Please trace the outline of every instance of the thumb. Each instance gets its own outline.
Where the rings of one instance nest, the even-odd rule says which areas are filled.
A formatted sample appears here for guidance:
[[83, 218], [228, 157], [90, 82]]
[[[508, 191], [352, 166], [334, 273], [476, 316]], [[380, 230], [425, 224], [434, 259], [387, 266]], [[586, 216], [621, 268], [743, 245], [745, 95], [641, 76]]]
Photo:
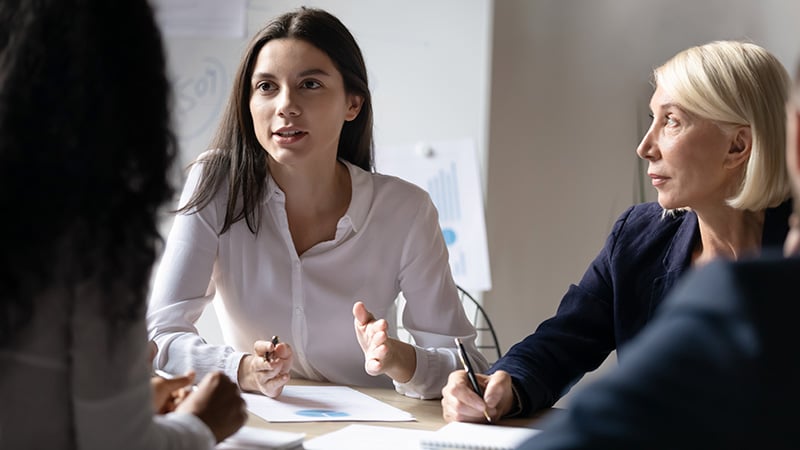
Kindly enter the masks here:
[[359, 301], [354, 304], [353, 309], [353, 313], [354, 317], [360, 325], [365, 325], [370, 322], [374, 320], [374, 316], [367, 310], [363, 302]]
[[195, 378], [195, 372], [188, 372], [187, 374], [179, 376], [174, 377], [169, 379], [165, 378], [162, 384], [163, 386], [167, 387], [170, 392], [180, 389], [184, 387], [192, 384]]
[[498, 406], [503, 397], [505, 378], [501, 373], [495, 373], [490, 376], [484, 390], [484, 400], [487, 406], [487, 407], [494, 408]]

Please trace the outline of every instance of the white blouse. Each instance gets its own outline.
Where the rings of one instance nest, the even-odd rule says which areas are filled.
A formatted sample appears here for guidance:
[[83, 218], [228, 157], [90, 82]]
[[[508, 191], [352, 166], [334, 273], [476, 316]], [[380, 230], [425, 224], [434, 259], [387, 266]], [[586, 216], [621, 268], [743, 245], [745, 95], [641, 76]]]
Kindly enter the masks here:
[[[439, 226], [437, 212], [426, 191], [395, 177], [371, 173], [345, 162], [351, 176], [352, 196], [348, 210], [338, 222], [334, 240], [319, 243], [298, 256], [289, 231], [284, 193], [269, 176], [258, 234], [251, 233], [244, 220], [234, 223], [226, 233], [219, 235], [223, 222], [228, 188], [221, 189], [207, 206], [195, 213], [176, 216], [153, 284], [148, 315], [149, 337], [157, 342], [159, 350], [154, 366], [179, 374], [193, 367], [201, 377], [210, 370], [221, 370], [236, 381], [240, 361], [245, 354], [253, 351], [254, 341], [277, 335], [292, 346], [295, 356], [292, 377], [359, 386], [392, 386], [389, 376], [372, 377], [364, 371], [364, 357], [353, 328], [352, 304], [360, 299], [375, 316], [395, 324], [395, 300], [401, 290], [407, 301], [401, 322], [416, 342], [416, 371], [409, 383], [393, 383], [398, 392], [412, 397], [438, 398], [450, 372], [458, 368], [454, 337], [462, 338], [477, 370], [483, 371], [488, 365], [475, 346], [476, 331], [464, 314], [449, 267], [448, 254]], [[227, 346], [208, 345], [198, 334], [194, 324], [212, 298]], [[179, 204], [186, 204], [198, 184], [203, 168], [197, 163], [190, 172]]]
[[41, 448], [56, 449], [212, 449], [216, 441], [211, 431], [196, 415], [173, 413], [164, 416], [154, 415], [150, 379], [149, 358], [144, 317], [124, 324], [111, 324], [101, 312], [101, 302], [92, 292], [81, 292], [75, 305], [70, 305], [61, 292], [51, 291], [37, 301], [33, 318], [10, 346], [0, 347], [0, 448], [5, 449]]

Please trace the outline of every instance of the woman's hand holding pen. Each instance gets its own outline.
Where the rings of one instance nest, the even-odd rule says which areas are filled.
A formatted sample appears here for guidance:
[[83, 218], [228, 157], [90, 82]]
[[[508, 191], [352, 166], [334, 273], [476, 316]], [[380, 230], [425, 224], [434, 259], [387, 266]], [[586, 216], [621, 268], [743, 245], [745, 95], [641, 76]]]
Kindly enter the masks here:
[[195, 376], [195, 372], [189, 372], [185, 375], [168, 378], [157, 376], [151, 377], [151, 386], [153, 393], [153, 403], [154, 409], [157, 414], [166, 414], [175, 410], [191, 391], [191, 386], [194, 382]]
[[293, 360], [293, 351], [288, 344], [281, 342], [276, 344], [272, 342], [259, 340], [254, 343], [254, 354], [245, 356], [241, 361], [238, 372], [238, 382], [243, 391], [260, 392], [267, 396], [274, 398], [280, 395], [284, 387], [290, 379], [290, 372]]
[[354, 327], [358, 341], [365, 355], [365, 369], [368, 374], [375, 376], [381, 374], [386, 374], [399, 383], [408, 382], [414, 375], [416, 368], [416, 352], [411, 345], [389, 337], [387, 333], [388, 325], [385, 319], [377, 320], [366, 308], [362, 302], [356, 302], [353, 307]]
[[457, 370], [450, 374], [447, 385], [442, 389], [442, 400], [443, 418], [448, 422], [454, 421], [467, 422], [486, 422], [484, 410], [488, 413], [494, 423], [512, 410], [514, 399], [511, 378], [506, 371], [498, 371], [489, 376], [481, 374], [476, 374], [477, 380], [484, 393], [484, 397], [480, 398], [474, 391], [464, 370]]
[[176, 411], [193, 414], [203, 421], [213, 433], [218, 443], [238, 430], [245, 422], [247, 418], [247, 412], [245, 403], [240, 394], [237, 385], [221, 372], [213, 372], [206, 375], [194, 391], [178, 404]]
[[[164, 377], [156, 375], [151, 377], [151, 385], [154, 411], [158, 414], [166, 414], [174, 411], [181, 402], [189, 393], [195, 378], [195, 372], [191, 371], [181, 376], [176, 376]], [[150, 365], [151, 368], [158, 349], [156, 343], [152, 341], [148, 341], [148, 346]]]

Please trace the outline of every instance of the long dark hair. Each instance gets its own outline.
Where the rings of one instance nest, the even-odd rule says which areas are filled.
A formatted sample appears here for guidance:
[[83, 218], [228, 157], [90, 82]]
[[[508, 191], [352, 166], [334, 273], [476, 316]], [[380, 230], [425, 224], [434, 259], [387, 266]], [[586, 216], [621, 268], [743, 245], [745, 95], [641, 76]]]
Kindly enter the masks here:
[[[170, 129], [169, 88], [160, 33], [147, 0], [118, 2], [103, 0], [3, 0], [0, 4], [0, 187], [0, 207], [5, 213], [0, 225], [0, 346], [8, 345], [31, 319], [37, 307], [36, 299], [50, 289], [63, 294], [64, 301], [96, 301], [109, 321], [129, 321], [143, 316], [150, 273], [160, 241], [157, 225], [157, 209], [173, 195], [168, 172], [176, 153], [175, 138]], [[78, 293], [89, 292], [94, 295], [85, 297]]]
[[238, 68], [229, 100], [211, 146], [213, 150], [200, 160], [204, 164], [201, 180], [193, 196], [178, 212], [188, 213], [205, 207], [226, 181], [229, 187], [225, 217], [220, 234], [228, 230], [234, 223], [244, 219], [252, 232], [257, 234], [267, 171], [267, 154], [256, 138], [249, 106], [251, 94], [251, 78], [260, 50], [272, 39], [289, 38], [303, 40], [315, 46], [328, 55], [342, 75], [346, 92], [364, 97], [359, 116], [343, 125], [338, 145], [337, 157], [368, 171], [373, 169], [373, 113], [365, 63], [360, 49], [351, 33], [336, 17], [323, 10], [305, 7], [274, 18], [253, 37], [246, 50]]

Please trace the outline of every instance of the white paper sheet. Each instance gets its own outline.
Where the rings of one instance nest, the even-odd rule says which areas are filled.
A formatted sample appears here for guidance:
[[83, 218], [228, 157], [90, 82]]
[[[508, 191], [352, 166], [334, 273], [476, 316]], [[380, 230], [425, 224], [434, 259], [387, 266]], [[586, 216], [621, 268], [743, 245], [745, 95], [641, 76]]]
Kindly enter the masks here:
[[491, 288], [491, 283], [481, 183], [477, 167], [477, 151], [473, 142], [466, 139], [449, 141], [424, 142], [417, 145], [380, 147], [375, 150], [376, 168], [378, 172], [399, 177], [420, 187], [428, 192], [439, 213], [439, 221], [448, 250], [451, 270], [456, 283], [467, 290], [486, 291]]
[[281, 450], [301, 448], [306, 433], [298, 433], [273, 430], [245, 426], [216, 446], [215, 448], [219, 450], [247, 450], [256, 449]]
[[425, 450], [448, 449], [507, 450], [513, 450], [541, 431], [531, 428], [500, 426], [496, 425], [454, 422], [450, 422], [434, 433], [420, 438], [418, 448]]
[[276, 399], [254, 394], [242, 394], [249, 411], [270, 422], [358, 421], [412, 421], [416, 420], [411, 414], [348, 387], [342, 386], [286, 386], [280, 396]]
[[304, 442], [304, 450], [396, 450], [418, 449], [418, 442], [422, 439], [430, 436], [435, 432], [423, 430], [363, 425], [355, 424]]

